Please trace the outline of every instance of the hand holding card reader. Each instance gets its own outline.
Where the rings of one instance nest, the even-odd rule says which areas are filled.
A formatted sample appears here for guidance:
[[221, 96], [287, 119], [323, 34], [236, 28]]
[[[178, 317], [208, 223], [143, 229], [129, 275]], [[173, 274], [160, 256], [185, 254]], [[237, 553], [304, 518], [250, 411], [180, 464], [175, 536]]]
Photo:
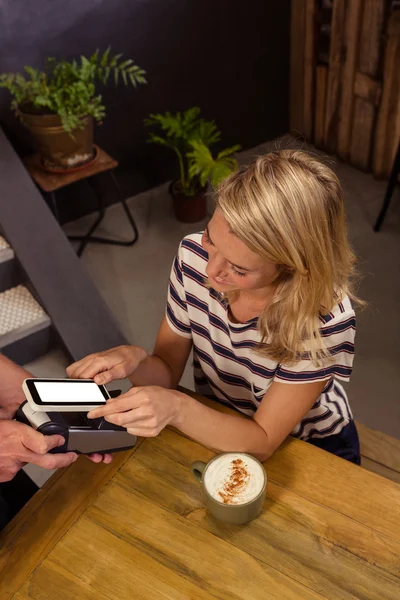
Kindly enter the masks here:
[[108, 398], [117, 396], [121, 392], [108, 392], [105, 386], [99, 386], [92, 380], [48, 379], [28, 379], [22, 384], [27, 399], [19, 408], [17, 412], [17, 420], [29, 425], [44, 435], [60, 434], [65, 438], [65, 444], [50, 451], [52, 453], [63, 453], [71, 451], [83, 454], [114, 452], [131, 448], [136, 444], [136, 437], [129, 434], [125, 428], [109, 423], [102, 418], [96, 419], [90, 419], [86, 416], [88, 411], [104, 404]]

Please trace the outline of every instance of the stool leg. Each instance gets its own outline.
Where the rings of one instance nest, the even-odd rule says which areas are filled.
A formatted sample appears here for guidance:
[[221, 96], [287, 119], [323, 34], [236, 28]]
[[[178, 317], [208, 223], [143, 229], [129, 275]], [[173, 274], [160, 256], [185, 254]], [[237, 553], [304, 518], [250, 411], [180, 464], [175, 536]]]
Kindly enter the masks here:
[[137, 242], [139, 236], [136, 224], [125, 200], [119, 188], [116, 180], [112, 172], [108, 172], [123, 208], [133, 231], [134, 237], [128, 241], [122, 241], [109, 238], [92, 235], [105, 216], [105, 203], [103, 194], [97, 190], [91, 178], [87, 179], [87, 181], [95, 195], [98, 203], [99, 216], [98, 217], [89, 230], [84, 236], [68, 236], [68, 239], [82, 241], [77, 252], [80, 257], [88, 243], [96, 243], [123, 246], [131, 246]]
[[59, 224], [60, 224], [60, 218], [58, 209], [56, 196], [54, 191], [48, 193], [48, 196], [50, 199], [52, 207], [52, 211], [54, 216]]
[[121, 245], [130, 246], [134, 245], [138, 241], [139, 235], [137, 227], [134, 219], [131, 213], [124, 197], [121, 192], [113, 172], [110, 171], [108, 172], [123, 208], [126, 215], [133, 231], [134, 236], [131, 241], [125, 242], [121, 242]]
[[105, 212], [104, 203], [99, 201], [99, 216], [85, 235], [82, 239], [77, 252], [78, 257], [80, 257], [85, 249], [87, 245], [91, 240], [91, 235], [96, 229], [99, 225], [105, 216]]
[[97, 206], [99, 214], [98, 216], [85, 235], [74, 235], [68, 236], [68, 239], [72, 241], [80, 241], [80, 244], [78, 248], [77, 253], [78, 257], [80, 257], [88, 244], [92, 241], [96, 241], [95, 240], [92, 235], [104, 218], [105, 214], [105, 205], [103, 197], [97, 193], [90, 178], [85, 180], [92, 191], [93, 192], [97, 202]]
[[399, 145], [392, 170], [389, 178], [387, 187], [381, 210], [379, 214], [373, 229], [376, 233], [379, 231], [385, 217], [390, 204], [391, 199], [396, 185], [398, 175], [400, 171], [400, 143]]

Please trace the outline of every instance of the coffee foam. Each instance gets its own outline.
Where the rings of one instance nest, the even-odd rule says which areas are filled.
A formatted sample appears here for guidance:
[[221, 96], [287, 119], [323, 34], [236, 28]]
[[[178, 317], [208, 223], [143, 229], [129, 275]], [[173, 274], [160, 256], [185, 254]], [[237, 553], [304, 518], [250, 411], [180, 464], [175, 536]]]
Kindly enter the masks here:
[[230, 453], [222, 455], [211, 463], [206, 470], [204, 483], [208, 493], [215, 499], [224, 504], [230, 504], [237, 505], [246, 503], [252, 500], [259, 495], [263, 488], [265, 479], [265, 474], [261, 465], [254, 459], [246, 455], [239, 453]]

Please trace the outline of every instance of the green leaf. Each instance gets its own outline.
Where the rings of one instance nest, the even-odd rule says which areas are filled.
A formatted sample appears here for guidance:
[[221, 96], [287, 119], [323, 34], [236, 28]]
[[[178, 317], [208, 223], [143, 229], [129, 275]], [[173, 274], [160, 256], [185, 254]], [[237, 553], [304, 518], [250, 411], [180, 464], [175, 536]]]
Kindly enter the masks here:
[[169, 146], [169, 145], [168, 141], [161, 137], [154, 134], [150, 134], [148, 138], [148, 142], [151, 143], [153, 143], [164, 146]]
[[224, 150], [214, 159], [208, 147], [197, 140], [192, 140], [190, 144], [193, 150], [187, 153], [189, 161], [189, 173], [191, 177], [197, 176], [203, 187], [209, 179], [213, 186], [217, 186], [220, 182], [237, 168], [237, 161], [231, 157], [232, 149], [236, 149], [237, 146]]
[[90, 58], [90, 62], [97, 65], [99, 53], [99, 49], [97, 48], [96, 50]]
[[107, 65], [108, 61], [108, 59], [111, 48], [109, 45], [108, 47], [105, 51], [101, 59], [101, 61], [100, 63], [102, 67], [105, 67]]
[[206, 121], [202, 119], [198, 123], [196, 127], [193, 132], [192, 138], [200, 141], [206, 145], [211, 146], [220, 140], [221, 135], [219, 131], [216, 126], [214, 121]]
[[109, 63], [109, 66], [112, 68], [116, 67], [118, 62], [123, 55], [124, 54], [120, 53], [113, 56]]
[[235, 153], [239, 151], [241, 148], [241, 146], [239, 145], [234, 145], [234, 146], [227, 148], [224, 150], [218, 153], [218, 154], [217, 158], [220, 159], [230, 156]]
[[168, 111], [162, 114], [151, 114], [144, 121], [145, 126], [157, 128], [157, 133], [150, 133], [148, 141], [152, 143], [167, 146], [175, 151], [179, 159], [182, 188], [187, 195], [192, 195], [199, 186], [204, 187], [209, 179], [215, 185], [237, 168], [237, 162], [231, 155], [239, 149], [238, 145], [222, 150], [215, 159], [209, 147], [220, 139], [220, 133], [214, 121], [207, 121], [200, 117], [200, 109], [195, 106], [183, 112], [172, 113]]
[[129, 73], [128, 76], [131, 83], [136, 89], [137, 86], [137, 81], [134, 75], [135, 74]]
[[122, 70], [127, 68], [128, 66], [133, 64], [133, 60], [132, 59], [128, 59], [119, 64], [119, 69], [121, 69]]

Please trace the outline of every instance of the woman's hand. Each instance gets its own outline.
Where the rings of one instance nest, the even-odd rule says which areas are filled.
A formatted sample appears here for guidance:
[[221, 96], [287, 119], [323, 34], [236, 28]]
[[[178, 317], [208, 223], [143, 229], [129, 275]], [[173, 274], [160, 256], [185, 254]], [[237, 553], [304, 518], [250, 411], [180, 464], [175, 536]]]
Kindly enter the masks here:
[[178, 421], [179, 417], [181, 393], [174, 390], [170, 390], [156, 386], [148, 386], [144, 387], [135, 387], [117, 398], [108, 400], [104, 407], [94, 409], [87, 414], [89, 418], [104, 417], [106, 421], [126, 428], [129, 434], [144, 437], [155, 437], [169, 424], [175, 425]]
[[114, 380], [130, 377], [142, 361], [148, 357], [147, 352], [143, 349], [137, 346], [133, 346], [123, 345], [103, 352], [92, 354], [70, 365], [66, 370], [68, 377], [75, 379], [93, 379], [98, 384], [106, 384]]

